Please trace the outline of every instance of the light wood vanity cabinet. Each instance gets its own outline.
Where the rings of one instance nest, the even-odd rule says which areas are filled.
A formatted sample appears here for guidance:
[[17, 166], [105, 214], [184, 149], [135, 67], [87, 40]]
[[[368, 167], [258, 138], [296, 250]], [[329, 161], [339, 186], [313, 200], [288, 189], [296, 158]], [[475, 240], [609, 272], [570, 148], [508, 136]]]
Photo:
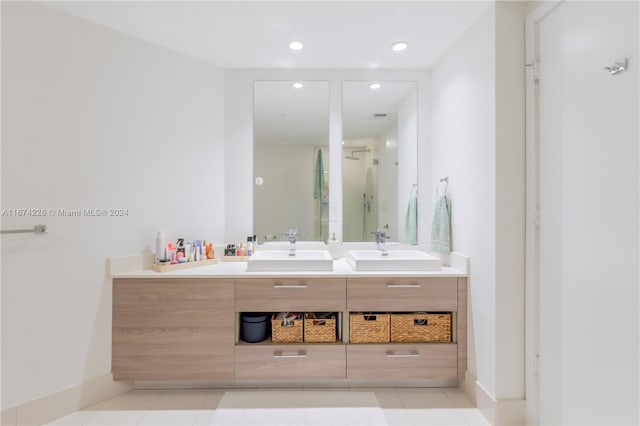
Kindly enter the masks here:
[[[116, 380], [230, 380], [353, 379], [385, 380], [446, 379], [463, 378], [467, 367], [467, 279], [454, 277], [347, 277], [310, 277], [244, 278], [232, 279], [150, 279], [113, 279], [113, 333], [112, 372]], [[401, 311], [453, 312], [453, 343], [395, 344], [349, 344], [348, 327], [349, 312]], [[241, 312], [277, 312], [282, 311], [321, 312], [342, 312], [342, 339], [330, 344], [316, 343], [276, 344], [269, 341], [255, 344], [245, 343], [239, 340], [240, 316]]]
[[115, 380], [181, 380], [232, 379], [234, 375], [233, 345], [234, 341], [234, 316], [233, 312], [234, 284], [233, 279], [113, 279], [112, 371]]

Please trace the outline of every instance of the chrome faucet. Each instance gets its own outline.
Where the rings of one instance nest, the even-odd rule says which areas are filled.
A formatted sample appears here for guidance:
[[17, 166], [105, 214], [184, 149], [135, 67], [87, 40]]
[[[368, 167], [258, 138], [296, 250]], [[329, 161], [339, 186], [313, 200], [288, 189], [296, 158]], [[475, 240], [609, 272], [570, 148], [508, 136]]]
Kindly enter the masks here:
[[288, 236], [290, 244], [289, 249], [289, 256], [293, 256], [292, 257], [296, 255], [296, 244], [295, 246], [297, 239], [297, 230], [295, 229], [290, 229], [288, 232]]
[[378, 248], [381, 252], [382, 257], [383, 256], [388, 256], [388, 252], [385, 246], [384, 247], [385, 240], [389, 238], [390, 237], [386, 236], [385, 230], [381, 229], [379, 229], [374, 232], [371, 233], [375, 235], [375, 240]]

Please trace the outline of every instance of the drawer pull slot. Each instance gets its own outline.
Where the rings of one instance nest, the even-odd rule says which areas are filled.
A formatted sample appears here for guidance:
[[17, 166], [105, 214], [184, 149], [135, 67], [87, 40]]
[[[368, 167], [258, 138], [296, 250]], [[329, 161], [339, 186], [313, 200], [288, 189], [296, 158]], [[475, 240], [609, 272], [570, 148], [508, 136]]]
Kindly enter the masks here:
[[277, 351], [272, 354], [273, 358], [306, 358], [307, 356], [306, 352], [302, 351], [296, 354], [284, 354], [280, 351]]
[[407, 354], [397, 354], [392, 351], [389, 351], [385, 354], [387, 358], [417, 358], [422, 356], [416, 351], [413, 351]]
[[385, 285], [388, 288], [421, 288], [421, 284], [417, 283], [409, 284], [399, 284], [389, 283]]
[[277, 283], [273, 285], [273, 288], [280, 288], [278, 289], [286, 288], [288, 289], [293, 288], [297, 288], [301, 289], [308, 288], [308, 285], [304, 283], [300, 284], [287, 285], [279, 283]]

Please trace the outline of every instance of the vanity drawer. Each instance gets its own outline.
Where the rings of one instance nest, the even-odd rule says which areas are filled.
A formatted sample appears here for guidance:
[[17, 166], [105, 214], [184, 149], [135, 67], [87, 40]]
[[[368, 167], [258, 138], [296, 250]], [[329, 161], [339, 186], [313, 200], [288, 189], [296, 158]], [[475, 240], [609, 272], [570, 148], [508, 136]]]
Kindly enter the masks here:
[[297, 345], [288, 344], [284, 345], [262, 345], [258, 346], [240, 345], [235, 347], [235, 379], [284, 379], [315, 378], [319, 379], [332, 378], [345, 378], [345, 345], [340, 344], [324, 345], [317, 344], [311, 345]]
[[354, 379], [457, 379], [457, 344], [388, 344], [382, 345], [352, 344], [347, 346], [347, 378]]
[[288, 277], [286, 278], [272, 278], [238, 279], [235, 285], [235, 304], [236, 312], [251, 311], [337, 311], [346, 309], [346, 278], [302, 278]]
[[398, 278], [394, 277], [384, 278], [373, 277], [375, 278], [348, 278], [347, 283], [347, 306], [349, 311], [457, 311], [457, 278]]

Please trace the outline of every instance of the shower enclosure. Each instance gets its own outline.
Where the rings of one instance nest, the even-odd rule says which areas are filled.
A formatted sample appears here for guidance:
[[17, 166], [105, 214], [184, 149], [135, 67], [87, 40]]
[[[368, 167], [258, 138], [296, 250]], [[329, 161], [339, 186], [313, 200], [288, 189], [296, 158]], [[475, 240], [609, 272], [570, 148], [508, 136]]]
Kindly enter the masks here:
[[[369, 146], [343, 147], [343, 168], [343, 241], [371, 241], [373, 232], [378, 228], [378, 173], [377, 169], [378, 163], [377, 150]], [[370, 144], [375, 145], [378, 141], [372, 140]]]

